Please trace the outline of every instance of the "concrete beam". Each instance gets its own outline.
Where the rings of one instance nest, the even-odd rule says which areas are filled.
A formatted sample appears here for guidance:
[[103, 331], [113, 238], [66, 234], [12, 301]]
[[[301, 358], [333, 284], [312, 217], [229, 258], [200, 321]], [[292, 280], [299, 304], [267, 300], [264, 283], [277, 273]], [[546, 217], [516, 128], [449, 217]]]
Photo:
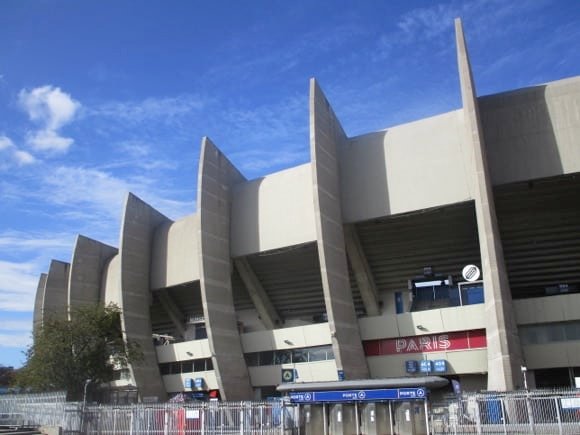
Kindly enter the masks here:
[[215, 374], [222, 399], [232, 401], [252, 399], [253, 395], [237, 325], [237, 320], [234, 306], [231, 279], [232, 265], [230, 255], [230, 233], [231, 189], [236, 184], [246, 180], [242, 175], [208, 138], [203, 138], [199, 165], [197, 202], [200, 225], [198, 244], [200, 275], [200, 286], [207, 332]]
[[81, 235], [78, 235], [76, 241], [71, 262], [70, 273], [70, 278], [67, 292], [69, 316], [73, 309], [82, 305], [93, 304], [99, 303], [101, 299], [101, 289], [104, 266], [112, 257], [118, 253], [118, 249]]
[[239, 273], [242, 280], [246, 288], [263, 323], [267, 329], [274, 329], [281, 326], [283, 321], [275, 308], [258, 278], [246, 258], [239, 258], [234, 260], [234, 264]]
[[511, 295], [506, 269], [501, 239], [497, 222], [494, 200], [478, 103], [467, 49], [460, 19], [456, 19], [455, 24], [458, 62], [464, 117], [466, 146], [472, 148], [473, 153], [474, 195], [484, 286], [485, 306], [487, 323], [486, 328], [488, 364], [488, 389], [497, 391], [512, 390], [521, 387], [523, 379], [520, 370], [522, 359], [517, 326], [513, 315]]
[[344, 233], [346, 250], [365, 307], [367, 316], [376, 316], [380, 315], [377, 290], [373, 275], [364, 252], [355, 226], [351, 224], [349, 225], [344, 225]]
[[133, 364], [129, 367], [141, 398], [148, 397], [156, 397], [161, 401], [165, 400], [166, 394], [159, 370], [156, 354], [152, 339], [152, 327], [150, 315], [151, 294], [150, 287], [150, 273], [152, 240], [155, 229], [161, 224], [169, 222], [169, 219], [129, 192], [127, 197], [122, 224], [119, 254], [120, 260], [120, 292], [122, 315], [121, 314], [124, 338], [139, 343], [143, 356], [143, 361]]
[[322, 91], [315, 80], [311, 78], [309, 99], [310, 113], [310, 131], [311, 163], [313, 182], [313, 191], [318, 251], [325, 302], [335, 359], [338, 370], [343, 370], [347, 379], [363, 379], [368, 377], [369, 373], [363, 349], [349, 280], [342, 219], [338, 148], [348, 140], [344, 131]]
[[171, 296], [167, 290], [160, 290], [155, 292], [161, 304], [166, 312], [169, 316], [177, 331], [181, 338], [185, 338], [185, 316], [178, 307]]

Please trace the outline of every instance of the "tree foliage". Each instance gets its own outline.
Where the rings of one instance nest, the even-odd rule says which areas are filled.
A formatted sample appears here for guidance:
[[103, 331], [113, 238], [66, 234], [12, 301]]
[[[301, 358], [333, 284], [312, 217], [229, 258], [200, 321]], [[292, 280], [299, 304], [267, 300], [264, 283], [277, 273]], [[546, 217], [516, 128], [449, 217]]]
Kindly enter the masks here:
[[13, 382], [16, 375], [16, 371], [12, 366], [8, 366], [0, 365], [0, 387], [7, 387], [11, 386]]
[[85, 305], [73, 310], [70, 320], [55, 316], [44, 319], [42, 327], [35, 334], [33, 343], [26, 352], [27, 360], [23, 368], [19, 371], [16, 382], [19, 386], [31, 388], [38, 391], [47, 391], [66, 390], [70, 400], [77, 400], [82, 398], [85, 381], [90, 380], [92, 386], [113, 381], [116, 371], [125, 368], [131, 363], [138, 362], [142, 357], [139, 346], [135, 343], [123, 341], [120, 317], [120, 309], [114, 304], [104, 305]]

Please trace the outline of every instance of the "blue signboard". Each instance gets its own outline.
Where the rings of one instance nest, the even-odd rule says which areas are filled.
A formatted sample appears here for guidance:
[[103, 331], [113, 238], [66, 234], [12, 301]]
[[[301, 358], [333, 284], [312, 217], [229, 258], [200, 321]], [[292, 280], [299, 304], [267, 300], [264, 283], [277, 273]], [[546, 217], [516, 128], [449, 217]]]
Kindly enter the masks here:
[[362, 390], [337, 390], [325, 391], [303, 392], [292, 392], [288, 394], [292, 403], [332, 402], [365, 401], [395, 400], [404, 399], [424, 399], [426, 395], [426, 388], [401, 388], [399, 389], [384, 389]]
[[339, 382], [340, 381], [344, 381], [345, 379], [345, 375], [343, 370], [338, 370], [337, 374]]
[[434, 360], [433, 362], [434, 372], [441, 373], [445, 373], [447, 370], [447, 361], [445, 360]]
[[189, 378], [186, 378], [185, 381], [185, 388], [193, 388], [193, 379]]
[[196, 389], [200, 389], [204, 387], [204, 378], [195, 378], [194, 381], [194, 385]]
[[406, 360], [405, 363], [406, 372], [409, 373], [416, 373], [418, 370], [418, 362], [414, 360]]
[[420, 363], [419, 368], [420, 372], [425, 373], [429, 373], [433, 371], [433, 366], [432, 368], [433, 362], [430, 360], [421, 360]]

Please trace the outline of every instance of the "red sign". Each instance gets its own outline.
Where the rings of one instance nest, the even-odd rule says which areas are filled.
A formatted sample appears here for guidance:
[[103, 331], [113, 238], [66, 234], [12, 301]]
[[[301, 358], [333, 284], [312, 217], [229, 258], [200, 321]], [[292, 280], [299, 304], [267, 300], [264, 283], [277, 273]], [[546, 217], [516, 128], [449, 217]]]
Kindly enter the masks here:
[[482, 348], [486, 348], [486, 342], [485, 329], [480, 330], [475, 330], [426, 335], [367, 341], [363, 343], [366, 356], [386, 355], [416, 353], [422, 353], [460, 350]]

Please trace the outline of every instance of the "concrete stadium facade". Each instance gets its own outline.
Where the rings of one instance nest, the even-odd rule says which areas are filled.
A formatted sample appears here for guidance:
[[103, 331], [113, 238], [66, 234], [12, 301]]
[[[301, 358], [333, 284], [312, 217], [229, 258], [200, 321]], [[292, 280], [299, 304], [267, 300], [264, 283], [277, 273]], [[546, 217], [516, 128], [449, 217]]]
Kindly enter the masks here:
[[[315, 79], [310, 80], [310, 163], [248, 181], [207, 137], [202, 142], [197, 188], [197, 212], [174, 222], [130, 193], [126, 200], [118, 249], [79, 235], [70, 264], [54, 261], [40, 279], [34, 310], [35, 329], [49, 313], [62, 313], [81, 304], [113, 302], [121, 306], [124, 335], [139, 342], [146, 358], [127, 372], [115, 385], [135, 385], [141, 397], [163, 400], [171, 393], [217, 391], [224, 400], [246, 400], [273, 395], [284, 369], [292, 369], [290, 379], [301, 382], [396, 378], [435, 373], [461, 382], [464, 390], [509, 390], [529, 386], [563, 385], [580, 376], [580, 77], [477, 98], [461, 23], [456, 21], [457, 57], [463, 108], [451, 112], [355, 137], [348, 137]], [[472, 264], [481, 268], [482, 278], [473, 282], [462, 279], [462, 268]], [[425, 373], [421, 361], [437, 361]]]

